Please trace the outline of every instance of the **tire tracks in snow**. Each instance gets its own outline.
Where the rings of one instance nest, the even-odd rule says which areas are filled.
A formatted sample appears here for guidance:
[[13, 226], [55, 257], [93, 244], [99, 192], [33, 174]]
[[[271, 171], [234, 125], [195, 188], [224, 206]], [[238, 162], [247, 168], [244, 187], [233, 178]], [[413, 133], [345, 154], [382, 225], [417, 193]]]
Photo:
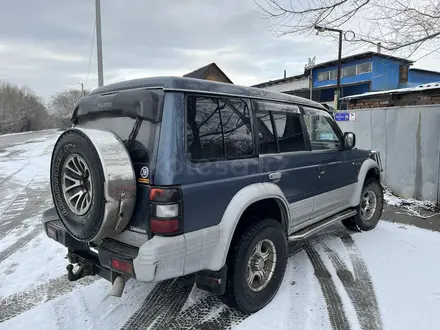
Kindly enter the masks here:
[[311, 245], [306, 243], [305, 246], [305, 250], [314, 268], [316, 278], [318, 279], [327, 307], [329, 318], [331, 325], [334, 330], [345, 330], [350, 329], [350, 325], [346, 316], [341, 298], [333, 281], [330, 273], [316, 250]]
[[124, 330], [133, 330], [150, 328], [150, 326], [159, 327], [162, 322], [173, 317], [178, 314], [188, 298], [191, 291], [194, 285], [194, 276], [188, 276], [170, 280], [166, 280], [158, 283], [146, 298], [140, 307], [121, 328]]
[[0, 187], [1, 189], [6, 182], [7, 182], [15, 175], [28, 166], [28, 164], [27, 164], [21, 168], [18, 170], [17, 170], [4, 178], [1, 179], [0, 183]]
[[[159, 330], [186, 329], [214, 329], [218, 330], [229, 329], [233, 326], [239, 324], [249, 316], [227, 306], [215, 295], [211, 295], [196, 302], [184, 310], [182, 308], [188, 298], [194, 283], [194, 277], [190, 276], [169, 280], [158, 283], [139, 308], [121, 329], [126, 330], [149, 329]], [[344, 330], [351, 329], [343, 307], [342, 300], [332, 279], [330, 274], [319, 255], [313, 246], [332, 239], [349, 236], [346, 231], [320, 233], [302, 242], [297, 242], [289, 245], [289, 258], [301, 251], [305, 251], [312, 262], [326, 302], [328, 307], [329, 316], [333, 329]]]
[[5, 249], [1, 251], [0, 252], [0, 263], [16, 252], [20, 249], [22, 248], [33, 239], [39, 235], [43, 230], [42, 227], [34, 227], [30, 232], [25, 235], [21, 237], [14, 243]]
[[171, 319], [155, 330], [176, 330], [181, 329], [185, 330], [190, 329], [210, 329], [215, 330], [228, 329], [235, 325], [237, 325], [249, 316], [223, 304], [219, 298], [215, 295], [211, 295], [198, 301], [183, 311], [182, 311], [173, 319]]
[[190, 275], [173, 280], [167, 280], [157, 284], [141, 306], [126, 323], [121, 330], [128, 330], [149, 329], [153, 330], [184, 329], [229, 329], [233, 324], [238, 324], [248, 316], [223, 304], [217, 296], [211, 295], [194, 303], [194, 304], [183, 310], [183, 308], [194, 286], [195, 275]]
[[50, 280], [37, 286], [30, 290], [17, 293], [0, 300], [0, 323], [34, 308], [41, 304], [49, 301], [70, 292], [75, 288], [82, 287], [89, 285], [99, 279], [96, 277], [86, 277], [75, 282], [68, 281], [65, 275]]
[[[364, 329], [382, 329], [382, 324], [375, 294], [370, 275], [358, 249], [350, 235], [345, 231], [338, 231], [318, 234], [302, 242], [293, 243], [289, 247], [289, 257], [294, 255], [301, 251], [305, 251], [312, 264], [326, 304], [331, 325], [334, 330], [351, 329], [347, 318], [341, 298], [330, 273], [314, 246], [321, 243], [333, 264], [339, 277], [345, 288], [359, 318], [359, 322]], [[125, 324], [122, 329], [126, 330], [147, 329], [161, 330], [170, 329], [228, 329], [244, 320], [249, 316], [223, 304], [217, 296], [211, 295], [194, 303], [187, 308], [183, 309], [194, 286], [194, 274], [175, 279], [163, 281], [156, 285], [138, 309]], [[70, 282], [63, 276], [35, 287], [31, 290], [10, 296], [0, 301], [0, 322], [7, 320], [48, 301], [72, 291], [76, 287], [90, 284], [97, 279], [87, 277], [77, 282]], [[350, 258], [353, 264], [354, 275], [350, 273], [338, 254], [327, 247], [326, 241], [340, 238], [349, 252]], [[37, 227], [38, 232], [32, 231], [15, 244], [7, 249], [10, 255], [30, 241], [40, 231]], [[0, 252], [0, 259], [5, 256], [5, 251]], [[361, 288], [355, 286], [359, 282], [363, 282]]]
[[[290, 255], [294, 255], [304, 249], [308, 256], [312, 264], [327, 306], [329, 318], [333, 329], [350, 329], [350, 325], [344, 310], [341, 297], [338, 292], [336, 286], [328, 269], [325, 265], [316, 249], [313, 246], [317, 244], [321, 245], [328, 256], [355, 310], [359, 322], [362, 329], [383, 329], [381, 316], [371, 276], [358, 248], [349, 233], [345, 231], [318, 234], [304, 242], [299, 242], [290, 247], [291, 248]], [[342, 241], [348, 252], [350, 260], [353, 266], [353, 274], [348, 268], [340, 256], [333, 250], [329, 248], [325, 242], [333, 238], [338, 238]]]
[[[6, 221], [0, 222], [0, 240], [7, 236], [9, 234], [15, 229], [22, 231], [31, 230], [26, 234], [16, 239], [18, 240], [0, 252], [0, 263], [7, 258], [23, 247], [42, 232], [43, 228], [39, 223], [33, 224], [24, 224], [25, 220], [26, 220], [41, 213], [47, 205], [46, 202], [50, 195], [48, 184], [34, 183], [32, 180], [23, 188], [15, 199], [8, 208], [1, 213], [2, 219]], [[23, 205], [22, 210], [18, 213], [9, 218], [3, 216], [10, 214], [8, 211], [11, 207], [13, 208], [18, 205]]]
[[[40, 185], [36, 187], [31, 187], [32, 183], [31, 183], [22, 191], [21, 191], [15, 200], [2, 214], [2, 222], [0, 222], [0, 240], [9, 234], [13, 230], [21, 227], [22, 230], [27, 228], [31, 225], [23, 224], [25, 220], [38, 215], [47, 207], [49, 207], [48, 200], [51, 195], [50, 192], [46, 186], [42, 187]], [[13, 211], [20, 209], [17, 213]]]
[[351, 236], [347, 234], [340, 238], [349, 252], [349, 256], [353, 266], [354, 275], [348, 268], [340, 256], [325, 244], [323, 244], [324, 250], [328, 255], [336, 271], [338, 277], [342, 283], [354, 307], [358, 319], [362, 329], [383, 329], [382, 320], [371, 277], [367, 267], [361, 256], [360, 252], [357, 248]]

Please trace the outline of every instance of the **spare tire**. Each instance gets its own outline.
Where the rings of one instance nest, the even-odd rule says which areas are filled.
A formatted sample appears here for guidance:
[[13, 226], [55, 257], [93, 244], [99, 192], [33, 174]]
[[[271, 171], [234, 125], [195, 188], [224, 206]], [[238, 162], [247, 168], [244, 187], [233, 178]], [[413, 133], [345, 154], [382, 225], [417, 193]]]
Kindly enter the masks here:
[[61, 134], [54, 147], [52, 155], [50, 173], [51, 189], [55, 207], [60, 218], [69, 233], [78, 240], [87, 242], [94, 241], [120, 233], [127, 225], [133, 213], [136, 199], [136, 179], [131, 160], [128, 152], [120, 138], [111, 132], [92, 129], [86, 129], [74, 127]]

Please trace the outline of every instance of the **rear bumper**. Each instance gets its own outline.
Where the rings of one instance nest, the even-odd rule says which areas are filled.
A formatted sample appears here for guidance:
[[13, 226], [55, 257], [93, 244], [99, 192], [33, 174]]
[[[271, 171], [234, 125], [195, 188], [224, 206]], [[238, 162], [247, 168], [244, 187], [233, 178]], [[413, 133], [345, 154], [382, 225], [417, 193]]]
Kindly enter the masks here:
[[97, 247], [98, 253], [91, 250], [88, 244], [74, 239], [67, 231], [59, 219], [55, 209], [51, 208], [43, 212], [43, 225], [48, 236], [68, 248], [70, 252], [97, 268], [97, 274], [113, 282], [115, 277], [122, 274], [111, 267], [112, 258], [127, 261], [133, 263], [134, 274], [125, 274], [144, 282], [156, 282], [209, 269], [217, 245], [219, 241], [219, 228], [216, 226], [185, 234], [171, 237], [165, 237], [155, 236], [138, 248], [112, 239], [104, 239], [103, 243]]
[[111, 268], [111, 262], [112, 258], [132, 262], [137, 255], [138, 249], [129, 245], [112, 240], [105, 240], [100, 246], [93, 248], [86, 243], [77, 240], [70, 235], [58, 217], [55, 210], [53, 208], [46, 210], [43, 214], [43, 225], [47, 236], [68, 248], [69, 261], [72, 263], [78, 263], [89, 266], [91, 271], [92, 275], [98, 275], [103, 278], [108, 280], [113, 283], [114, 279], [121, 274], [129, 277], [135, 277], [135, 274], [127, 274]]

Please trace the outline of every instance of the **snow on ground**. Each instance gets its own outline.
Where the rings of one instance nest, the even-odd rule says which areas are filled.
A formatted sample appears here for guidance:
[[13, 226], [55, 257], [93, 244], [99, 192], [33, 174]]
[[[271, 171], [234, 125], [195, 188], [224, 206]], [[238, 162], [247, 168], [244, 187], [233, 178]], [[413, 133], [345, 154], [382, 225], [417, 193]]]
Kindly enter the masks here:
[[59, 277], [66, 274], [66, 261], [64, 257], [66, 254], [66, 249], [55, 241], [47, 239], [47, 236], [42, 232], [36, 237], [28, 242], [24, 248], [17, 251], [10, 257], [6, 259], [0, 264], [2, 271], [0, 271], [0, 297], [7, 297], [18, 292], [24, 292], [30, 289], [34, 286], [44, 283], [51, 279]]
[[35, 131], [31, 131], [16, 133], [0, 134], [0, 138], [4, 137], [15, 136], [26, 135], [30, 135], [36, 133], [48, 133], [57, 131], [57, 129], [49, 129], [45, 130]]
[[[384, 329], [438, 329], [440, 322], [440, 264], [435, 261], [440, 259], [440, 234], [409, 226], [403, 226], [382, 221], [374, 231], [352, 235], [355, 243], [369, 270], [376, 294]], [[268, 307], [246, 319], [236, 329], [244, 330], [269, 329], [331, 329], [328, 319], [327, 308], [312, 266], [304, 251], [290, 258], [288, 267], [290, 271], [284, 280], [280, 292]], [[316, 247], [337, 286], [352, 329], [360, 329], [352, 303], [345, 293], [345, 289], [322, 246]], [[326, 243], [342, 258], [348, 261], [347, 250], [338, 238]]]
[[406, 211], [407, 214], [418, 217], [423, 218], [429, 217], [421, 212], [422, 210], [429, 211], [438, 212], [438, 207], [433, 202], [429, 201], [422, 201], [411, 198], [404, 198], [398, 197], [393, 194], [389, 188], [385, 187], [384, 192], [384, 199], [388, 205], [392, 206], [396, 206]]
[[[51, 204], [51, 197], [48, 182], [50, 154], [58, 133], [4, 149], [0, 157], [0, 330], [37, 329], [144, 329], [146, 324], [155, 329], [225, 329], [231, 327], [238, 330], [275, 329], [415, 329], [438, 329], [440, 322], [440, 253], [440, 233], [383, 221], [371, 232], [350, 234], [339, 225], [296, 246], [291, 246], [291, 254], [282, 286], [272, 302], [262, 310], [250, 316], [243, 315], [223, 305], [214, 297], [180, 280], [162, 282], [157, 285], [129, 281], [121, 298], [109, 296], [110, 283], [102, 279], [91, 277], [69, 283], [65, 277], [67, 262], [64, 258], [66, 250], [43, 233], [40, 221], [42, 210]], [[407, 201], [394, 197], [387, 192], [386, 199], [389, 204], [408, 205]]]
[[[267, 307], [232, 327], [237, 330], [276, 329], [332, 329], [328, 310], [335, 307], [328, 302], [322, 288], [322, 278], [340, 297], [342, 314], [346, 316], [349, 329], [361, 329], [362, 317], [374, 317], [374, 302], [363, 301], [372, 295], [376, 295], [378, 308], [377, 317], [384, 329], [437, 329], [440, 322], [440, 265], [436, 262], [440, 257], [440, 234], [416, 228], [383, 221], [374, 231], [352, 235], [355, 246], [350, 248], [343, 244], [343, 238], [329, 236], [327, 240], [314, 244], [313, 248], [322, 260], [324, 268], [319, 269], [311, 262], [307, 251], [303, 250], [290, 257], [285, 278], [278, 294]], [[81, 286], [38, 305], [0, 324], [0, 329], [27, 329], [31, 327], [57, 329], [119, 329], [135, 313], [154, 285], [130, 281], [121, 299], [109, 296], [109, 284], [104, 280], [98, 280], [87, 286]], [[30, 243], [25, 249], [2, 263], [2, 272], [4, 263], [29, 263], [30, 274], [26, 274], [26, 265], [20, 265], [9, 274], [2, 274], [2, 278], [9, 279], [8, 286], [10, 290], [2, 289], [2, 293], [24, 291], [34, 279], [38, 284], [38, 263], [62, 275], [63, 253], [42, 236], [39, 244]], [[355, 274], [359, 257], [366, 264], [374, 292], [363, 292], [368, 296], [362, 296], [366, 278], [356, 278], [351, 282], [344, 281], [344, 267], [333, 265], [329, 251], [333, 251], [342, 265], [346, 266], [346, 274]], [[221, 312], [222, 306], [212, 308], [205, 318], [214, 317]], [[202, 294], [192, 302], [192, 306], [207, 295]], [[359, 295], [354, 302], [350, 297], [350, 292]], [[329, 277], [322, 276], [323, 270], [328, 269]], [[34, 255], [38, 255], [38, 260], [32, 261]]]

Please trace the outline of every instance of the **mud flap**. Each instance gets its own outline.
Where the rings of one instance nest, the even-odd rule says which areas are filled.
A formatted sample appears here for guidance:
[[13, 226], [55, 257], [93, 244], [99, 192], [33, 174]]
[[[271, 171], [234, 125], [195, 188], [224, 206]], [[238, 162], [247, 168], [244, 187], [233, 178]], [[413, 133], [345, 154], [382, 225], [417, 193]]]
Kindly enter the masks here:
[[200, 289], [219, 295], [223, 295], [226, 291], [227, 277], [227, 264], [219, 271], [211, 271], [207, 270], [196, 273], [196, 286]]

